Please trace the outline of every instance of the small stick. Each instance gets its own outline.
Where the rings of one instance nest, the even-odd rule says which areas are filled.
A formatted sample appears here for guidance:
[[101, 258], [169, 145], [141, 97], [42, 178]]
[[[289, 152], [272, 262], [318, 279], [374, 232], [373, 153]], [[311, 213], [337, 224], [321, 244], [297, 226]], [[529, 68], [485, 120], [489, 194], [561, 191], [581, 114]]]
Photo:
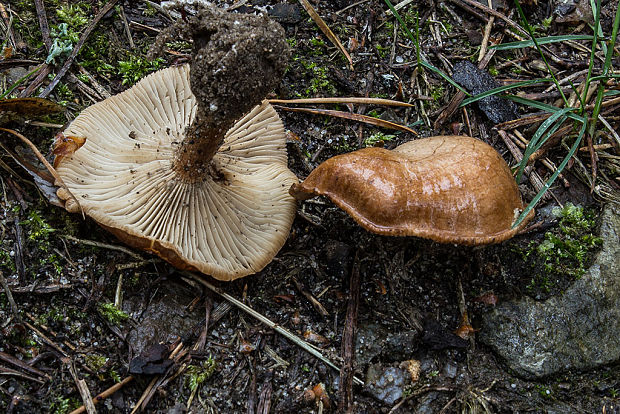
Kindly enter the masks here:
[[49, 375], [31, 366], [25, 362], [3, 352], [0, 352], [0, 360], [4, 361], [21, 369], [30, 373], [47, 379], [52, 379]]
[[90, 390], [89, 390], [85, 380], [79, 378], [73, 361], [69, 360], [67, 362], [69, 371], [75, 382], [83, 402], [84, 402], [84, 406], [88, 414], [96, 414], [96, 410], [93, 402], [91, 396]]
[[347, 311], [341, 349], [343, 360], [343, 365], [340, 371], [341, 384], [340, 391], [339, 412], [351, 412], [353, 405], [353, 383], [355, 368], [355, 348], [357, 324], [358, 312], [360, 296], [360, 290], [361, 280], [359, 266], [359, 260], [356, 254], [352, 268], [350, 280], [349, 295], [347, 307]]
[[9, 288], [8, 284], [1, 270], [0, 271], [0, 283], [2, 286], [4, 290], [12, 310], [15, 316], [18, 321], [21, 321], [21, 317], [19, 313], [19, 310], [15, 302], [10, 289]]
[[329, 97], [325, 98], [313, 98], [291, 99], [270, 99], [268, 103], [275, 104], [342, 104], [346, 103], [361, 104], [380, 105], [393, 106], [414, 107], [415, 105], [409, 103], [397, 101], [389, 99], [379, 98], [357, 97]]
[[55, 182], [53, 184], [65, 189], [67, 193], [72, 200], [79, 205], [79, 203], [64, 183], [64, 182], [53, 167], [41, 153], [35, 145], [27, 138], [21, 134], [13, 130], [5, 128], [0, 128], [0, 131], [11, 133], [19, 138], [33, 151], [35, 155], [42, 163], [46, 167], [50, 173], [54, 178]]
[[461, 1], [471, 6], [479, 9], [506, 22], [509, 25], [515, 29], [522, 35], [528, 38], [530, 37], [528, 32], [519, 25], [505, 15], [474, 0], [458, 0], [459, 2]]
[[135, 46], [130, 29], [127, 18], [126, 17], [123, 6], [122, 5], [118, 8], [120, 9], [120, 14], [123, 21], [125, 30], [131, 50], [135, 48]]
[[331, 30], [307, 0], [299, 0], [303, 7], [320, 29], [326, 36], [340, 51], [345, 57], [348, 60], [350, 69], [353, 70], [353, 62], [350, 56], [338, 38]]
[[[128, 376], [119, 383], [116, 384], [99, 394], [92, 399], [93, 404], [97, 404], [113, 394], [125, 385], [134, 379], [133, 376]], [[80, 414], [86, 411], [85, 406], [82, 406], [77, 409], [71, 412], [70, 414]]]
[[79, 51], [94, 28], [101, 18], [111, 10], [118, 0], [110, 0], [100, 11], [89, 24], [82, 34], [78, 42], [74, 47], [71, 53], [56, 76], [52, 81], [39, 95], [39, 97], [47, 97], [64, 76], [72, 64]]
[[[237, 307], [260, 321], [289, 340], [320, 360], [327, 365], [339, 372], [341, 368], [338, 367], [324, 356], [323, 356], [319, 350], [277, 324], [230, 295], [222, 291], [209, 282], [192, 272], [184, 271], [182, 273], [192, 280], [201, 284], [222, 297]], [[354, 382], [360, 385], [364, 385], [364, 382], [360, 379], [354, 376]]]
[[43, 42], [46, 47], [47, 51], [49, 52], [52, 46], [52, 40], [51, 40], [49, 27], [43, 0], [35, 0], [35, 5], [41, 31]]
[[[495, 16], [490, 16], [485, 27], [484, 34], [478, 59], [478, 61], [481, 61], [485, 55], [487, 51], [487, 46], [493, 25], [494, 24]], [[487, 5], [488, 3], [489, 8], [492, 8], [492, 0], [487, 0]]]
[[73, 236], [67, 235], [63, 235], [62, 237], [68, 240], [74, 241], [82, 244], [96, 247], [103, 248], [110, 250], [113, 250], [125, 253], [131, 256], [137, 260], [143, 261], [142, 257], [131, 250], [125, 247], [108, 244], [89, 240], [79, 239]]
[[313, 306], [320, 315], [324, 317], [329, 316], [329, 312], [325, 308], [314, 295], [310, 292], [294, 277], [291, 278], [296, 287]]

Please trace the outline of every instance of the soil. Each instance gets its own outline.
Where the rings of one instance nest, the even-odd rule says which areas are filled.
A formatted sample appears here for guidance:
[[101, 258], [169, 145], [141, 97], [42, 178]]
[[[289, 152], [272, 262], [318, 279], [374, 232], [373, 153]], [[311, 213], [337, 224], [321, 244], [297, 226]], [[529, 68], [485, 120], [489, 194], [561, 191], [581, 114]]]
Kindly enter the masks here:
[[[78, 383], [94, 396], [131, 376], [118, 390], [97, 405], [98, 412], [129, 413], [154, 380], [158, 386], [148, 396], [145, 412], [336, 412], [348, 392], [337, 371], [212, 291], [206, 289], [158, 258], [126, 248], [96, 224], [48, 203], [27, 174], [3, 151], [0, 269], [13, 295], [15, 310], [4, 288], [0, 291], [0, 408], [10, 413], [69, 412], [83, 404]], [[557, 231], [556, 222], [545, 213], [558, 201], [582, 205], [595, 213], [601, 210], [607, 187], [617, 193], [617, 170], [613, 169], [614, 149], [599, 162], [599, 185], [592, 196], [583, 172], [590, 172], [590, 154], [581, 151], [552, 189], [554, 195], [540, 203], [534, 227], [502, 245], [471, 247], [440, 244], [420, 239], [380, 236], [367, 232], [325, 198], [301, 202], [288, 241], [270, 265], [257, 274], [229, 283], [210, 282], [277, 324], [314, 345], [338, 367], [353, 359], [357, 378], [365, 380], [368, 367], [390, 368], [415, 359], [419, 364], [419, 379], [406, 381], [396, 402], [380, 401], [369, 388], [354, 384], [350, 397], [352, 412], [376, 413], [499, 412], [620, 412], [620, 370], [617, 364], [579, 372], [571, 370], [539, 381], [520, 379], [475, 338], [483, 314], [499, 302], [528, 295], [539, 301], [565, 290], [576, 277], [568, 272], [556, 276], [544, 290], [536, 284], [533, 258], [526, 255], [531, 242], [542, 242], [546, 231]], [[298, 2], [270, 1], [237, 2], [221, 0], [213, 3], [246, 13], [266, 11], [283, 26], [293, 54], [283, 79], [270, 96], [281, 98], [345, 96], [383, 97], [414, 103], [413, 108], [339, 104], [337, 109], [374, 116], [414, 128], [420, 136], [460, 133], [477, 137], [494, 146], [511, 166], [517, 163], [493, 126], [480, 109], [467, 105], [436, 124], [457, 90], [433, 72], [417, 68], [415, 47], [388, 15], [385, 1], [316, 0], [314, 7], [353, 57], [353, 68], [313, 22]], [[119, 1], [88, 37], [75, 63], [48, 97], [67, 106], [67, 115], [48, 117], [43, 121], [62, 124], [101, 96], [100, 88], [113, 95], [129, 87], [125, 71], [97, 66], [92, 59], [118, 67], [118, 62], [145, 57], [158, 31], [171, 25], [169, 17], [142, 2]], [[288, 111], [278, 107], [289, 135], [289, 166], [301, 179], [326, 158], [368, 145], [392, 147], [415, 138], [414, 134], [385, 129], [340, 118]], [[447, 74], [458, 61], [476, 59], [487, 18], [481, 10], [458, 1], [443, 3], [415, 1], [400, 12], [413, 32], [418, 12], [421, 52], [427, 60]], [[12, 28], [14, 48], [0, 63], [7, 87], [48, 57], [33, 3], [11, 0], [10, 7], [16, 22]], [[546, 76], [539, 68], [540, 57], [534, 49], [497, 52], [488, 65], [498, 82]], [[542, 23], [555, 12], [551, 2], [522, 5], [529, 22], [548, 34], [589, 33], [583, 19], [568, 28], [565, 23]], [[587, 67], [588, 53], [563, 43], [549, 45], [555, 60], [551, 63], [564, 78]], [[26, 134], [45, 154], [59, 129], [11, 119], [7, 126]], [[190, 61], [191, 46], [170, 41], [165, 48], [163, 66]], [[46, 0], [44, 4], [52, 28], [62, 20], [58, 10], [67, 2]], [[614, 1], [603, 2], [603, 31], [610, 34]], [[83, 2], [84, 15], [90, 22], [104, 4], [93, 0]], [[354, 358], [344, 346], [353, 326], [357, 328], [358, 348]], [[557, 165], [567, 152], [559, 142], [545, 153]], [[464, 339], [455, 335], [466, 311], [472, 327]], [[537, 192], [528, 180], [519, 184], [526, 202]], [[505, 21], [496, 18], [491, 38], [504, 36]], [[6, 133], [1, 140], [8, 149], [24, 153]], [[532, 99], [547, 87], [538, 85], [524, 89]], [[546, 179], [551, 173], [539, 162], [532, 169]], [[35, 81], [31, 76], [15, 91], [17, 96]], [[505, 16], [512, 13], [511, 5], [497, 5]], [[536, 130], [527, 125], [520, 131], [530, 138]], [[553, 91], [541, 100], [554, 105]], [[57, 62], [50, 73], [57, 74], [63, 64]], [[519, 107], [520, 117], [535, 111]], [[46, 75], [38, 86], [44, 88], [50, 82]], [[115, 301], [125, 313], [114, 312]], [[349, 293], [359, 289], [359, 300]], [[505, 34], [504, 42], [516, 40]]]

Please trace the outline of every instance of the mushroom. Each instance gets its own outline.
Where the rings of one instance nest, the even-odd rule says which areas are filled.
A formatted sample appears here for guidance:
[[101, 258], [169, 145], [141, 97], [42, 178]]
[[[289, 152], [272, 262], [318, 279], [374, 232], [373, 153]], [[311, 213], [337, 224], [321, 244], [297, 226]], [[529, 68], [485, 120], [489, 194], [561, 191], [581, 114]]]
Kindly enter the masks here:
[[516, 228], [510, 227], [523, 207], [518, 188], [505, 161], [492, 147], [474, 138], [462, 136], [439, 136], [407, 142], [390, 151], [380, 148], [367, 148], [334, 157], [319, 165], [302, 183], [293, 185], [289, 191], [296, 199], [305, 199], [318, 195], [324, 195], [354, 218], [365, 229], [383, 235], [424, 237], [438, 242], [471, 245], [498, 243], [511, 237], [521, 230], [532, 216], [533, 212]]
[[279, 82], [284, 71], [288, 50], [281, 27], [264, 17], [226, 14], [212, 9], [206, 9], [188, 21], [185, 30], [193, 36], [194, 46], [192, 64], [168, 68], [150, 75], [128, 90], [85, 109], [62, 133], [67, 137], [84, 137], [83, 145], [59, 161], [57, 171], [80, 205], [65, 205], [68, 210], [82, 211], [127, 244], [155, 253], [178, 268], [196, 270], [222, 280], [230, 280], [258, 272], [268, 264], [286, 241], [296, 210], [295, 200], [288, 194], [288, 189], [298, 178], [288, 169], [284, 128], [275, 110], [263, 99]]

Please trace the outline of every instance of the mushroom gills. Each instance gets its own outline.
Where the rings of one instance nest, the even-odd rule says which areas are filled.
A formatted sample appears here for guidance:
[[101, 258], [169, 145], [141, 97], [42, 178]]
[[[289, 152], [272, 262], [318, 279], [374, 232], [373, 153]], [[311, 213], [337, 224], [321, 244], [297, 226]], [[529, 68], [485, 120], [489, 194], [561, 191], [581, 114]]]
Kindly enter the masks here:
[[519, 190], [508, 166], [495, 149], [479, 140], [464, 136], [438, 136], [407, 142], [390, 151], [382, 148], [367, 148], [334, 157], [319, 165], [302, 183], [293, 185], [289, 193], [299, 200], [319, 195], [326, 196], [369, 231], [385, 235], [422, 237], [439, 242], [472, 245], [499, 243], [517, 234], [534, 215], [533, 210], [519, 226], [512, 228], [513, 221], [523, 208]]

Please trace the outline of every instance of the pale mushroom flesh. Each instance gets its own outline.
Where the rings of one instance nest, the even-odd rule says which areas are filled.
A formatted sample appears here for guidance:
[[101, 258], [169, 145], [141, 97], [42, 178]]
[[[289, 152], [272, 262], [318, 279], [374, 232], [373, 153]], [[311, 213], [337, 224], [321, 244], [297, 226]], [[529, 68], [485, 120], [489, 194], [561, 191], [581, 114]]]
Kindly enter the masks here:
[[262, 103], [232, 126], [212, 162], [217, 174], [202, 174], [199, 179], [190, 179], [173, 168], [175, 153], [196, 114], [197, 104], [189, 86], [189, 65], [165, 69], [150, 75], [128, 90], [84, 110], [64, 131], [64, 135], [87, 137], [84, 145], [73, 154], [62, 159], [57, 169], [68, 188], [76, 197], [82, 211], [128, 244], [153, 252], [180, 268], [196, 270], [223, 280], [230, 280], [257, 272], [268, 264], [286, 241], [296, 210], [295, 200], [288, 194], [288, 188], [298, 180], [288, 168], [284, 128], [277, 114], [267, 102]]

